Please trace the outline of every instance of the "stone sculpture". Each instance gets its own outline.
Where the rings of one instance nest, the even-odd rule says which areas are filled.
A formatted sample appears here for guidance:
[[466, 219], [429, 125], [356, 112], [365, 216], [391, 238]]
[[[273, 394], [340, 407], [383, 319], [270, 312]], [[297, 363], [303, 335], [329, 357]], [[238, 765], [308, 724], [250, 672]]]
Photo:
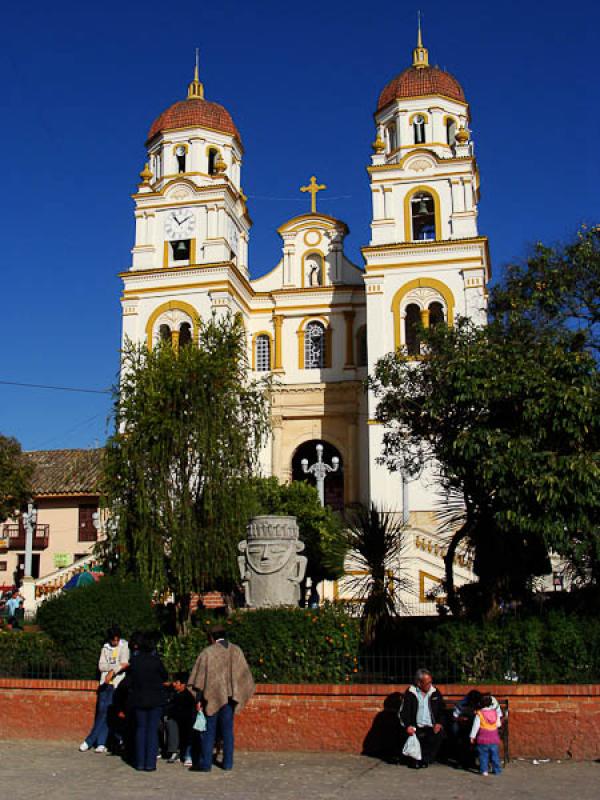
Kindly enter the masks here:
[[246, 539], [239, 543], [238, 548], [241, 554], [238, 561], [247, 607], [258, 608], [298, 605], [300, 598], [300, 584], [306, 572], [307, 557], [300, 555], [305, 545], [298, 537], [299, 532], [296, 518], [292, 516], [263, 515], [253, 518], [248, 525]]

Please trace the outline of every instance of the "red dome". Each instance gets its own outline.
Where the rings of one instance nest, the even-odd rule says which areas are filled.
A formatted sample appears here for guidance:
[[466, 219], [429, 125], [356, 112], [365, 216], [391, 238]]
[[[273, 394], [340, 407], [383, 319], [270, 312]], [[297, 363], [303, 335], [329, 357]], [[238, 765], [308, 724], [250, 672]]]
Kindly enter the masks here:
[[456, 79], [450, 74], [437, 67], [428, 66], [419, 68], [412, 66], [405, 70], [389, 82], [380, 94], [377, 106], [377, 111], [381, 110], [396, 98], [406, 98], [427, 95], [439, 95], [462, 102], [467, 102], [462, 88]]
[[183, 101], [177, 102], [164, 111], [153, 123], [148, 134], [148, 142], [163, 131], [194, 127], [203, 127], [234, 136], [241, 142], [241, 138], [229, 112], [222, 105], [199, 98], [189, 98]]

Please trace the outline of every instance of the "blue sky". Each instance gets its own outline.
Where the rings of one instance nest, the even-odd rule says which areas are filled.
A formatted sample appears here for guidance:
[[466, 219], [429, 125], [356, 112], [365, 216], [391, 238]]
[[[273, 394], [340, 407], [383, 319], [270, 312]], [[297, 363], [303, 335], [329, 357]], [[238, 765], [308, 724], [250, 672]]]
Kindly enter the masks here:
[[[1, 237], [3, 337], [0, 380], [99, 389], [112, 385], [117, 373], [120, 330], [120, 272], [128, 267], [133, 239], [132, 193], [144, 162], [144, 136], [155, 116], [186, 93], [197, 45], [201, 51], [201, 74], [207, 97], [228, 107], [241, 133], [246, 151], [242, 179], [253, 223], [249, 260], [255, 277], [271, 268], [281, 255], [277, 226], [307, 208], [308, 199], [297, 190], [313, 173], [329, 188], [319, 196], [319, 208], [348, 223], [347, 254], [360, 265], [360, 247], [368, 242], [370, 206], [366, 167], [374, 134], [372, 114], [384, 83], [411, 63], [417, 4], [307, 0], [299, 5], [273, 1], [167, 4], [154, 0], [93, 3], [35, 0], [3, 6], [0, 42], [0, 143], [4, 157]], [[600, 10], [589, 0], [568, 8], [558, 3], [420, 2], [429, 60], [456, 74], [471, 104], [473, 133], [482, 179], [480, 232], [489, 236], [496, 279], [508, 261], [521, 258], [535, 240], [553, 242], [571, 235], [581, 222], [598, 221], [598, 144], [600, 116], [597, 46]], [[92, 446], [106, 440], [110, 396], [15, 387], [0, 383], [0, 432], [18, 437], [26, 449]]]

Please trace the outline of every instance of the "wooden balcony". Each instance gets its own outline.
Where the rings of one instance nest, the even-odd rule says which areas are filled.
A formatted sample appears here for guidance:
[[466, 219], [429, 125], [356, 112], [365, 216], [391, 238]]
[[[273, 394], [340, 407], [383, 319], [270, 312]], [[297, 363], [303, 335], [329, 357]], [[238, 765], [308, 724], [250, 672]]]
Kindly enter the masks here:
[[[2, 538], [8, 542], [8, 549], [24, 551], [26, 536], [24, 526], [17, 524], [4, 524], [2, 527]], [[49, 524], [36, 524], [33, 537], [33, 550], [43, 550], [47, 548], [49, 543]]]

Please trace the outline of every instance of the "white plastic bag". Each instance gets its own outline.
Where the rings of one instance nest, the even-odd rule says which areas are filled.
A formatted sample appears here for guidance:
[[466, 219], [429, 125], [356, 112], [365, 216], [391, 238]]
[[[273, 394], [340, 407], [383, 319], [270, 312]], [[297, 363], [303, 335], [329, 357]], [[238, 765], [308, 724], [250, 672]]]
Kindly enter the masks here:
[[402, 753], [405, 756], [413, 759], [419, 761], [421, 760], [422, 756], [420, 743], [415, 733], [408, 736], [403, 748]]
[[198, 711], [195, 722], [194, 721], [193, 729], [199, 732], [205, 732], [207, 727], [206, 717], [202, 711]]

